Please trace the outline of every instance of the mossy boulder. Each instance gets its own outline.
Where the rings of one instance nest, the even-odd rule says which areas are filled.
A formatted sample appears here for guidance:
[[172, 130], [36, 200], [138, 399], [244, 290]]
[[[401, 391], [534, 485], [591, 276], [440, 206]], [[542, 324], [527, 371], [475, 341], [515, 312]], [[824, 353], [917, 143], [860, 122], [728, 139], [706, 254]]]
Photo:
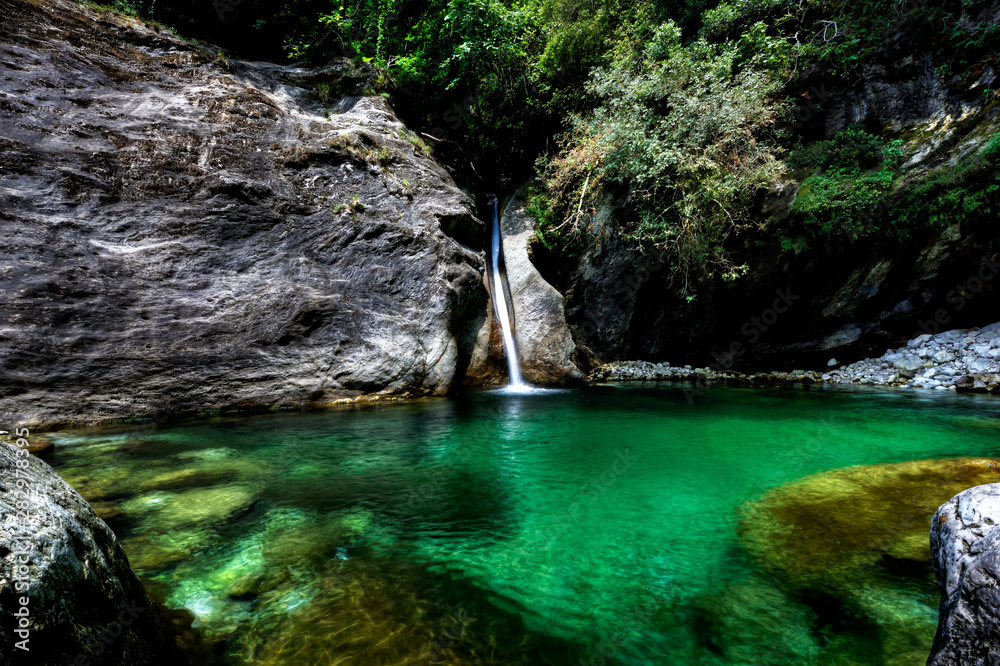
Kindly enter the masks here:
[[161, 492], [145, 494], [126, 501], [121, 504], [123, 511], [127, 517], [145, 521], [161, 530], [168, 530], [183, 527], [225, 524], [248, 510], [256, 498], [254, 491], [248, 486], [236, 484], [189, 490], [178, 493], [169, 493]]
[[787, 590], [813, 600], [815, 604], [842, 608], [847, 617], [873, 625], [887, 664], [923, 664], [931, 645], [936, 625], [937, 594], [932, 571], [929, 531], [931, 517], [942, 503], [969, 487], [1000, 481], [1000, 460], [979, 458], [950, 458], [843, 468], [813, 475], [774, 489], [745, 508], [740, 535], [759, 565]]

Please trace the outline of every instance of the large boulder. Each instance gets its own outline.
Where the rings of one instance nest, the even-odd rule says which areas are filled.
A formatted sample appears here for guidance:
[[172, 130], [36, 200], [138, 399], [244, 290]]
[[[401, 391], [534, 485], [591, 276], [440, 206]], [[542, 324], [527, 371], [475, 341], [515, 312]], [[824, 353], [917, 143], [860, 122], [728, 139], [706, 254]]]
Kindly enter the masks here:
[[934, 557], [934, 566], [941, 592], [938, 628], [928, 666], [967, 666], [1000, 664], [1000, 528], [1000, 482], [973, 487], [960, 493], [943, 504], [933, 516], [930, 535], [931, 547]]
[[372, 395], [426, 395], [447, 393], [472, 350], [461, 347], [463, 328], [486, 310], [482, 254], [470, 248], [485, 231], [466, 196], [380, 97], [362, 96], [368, 71], [345, 60], [317, 70], [231, 60], [193, 46], [167, 31], [66, 0], [0, 1], [0, 199], [3, 333], [0, 337], [0, 417], [36, 424], [77, 423], [174, 411], [320, 404]]
[[115, 536], [89, 505], [49, 465], [8, 443], [0, 441], [0, 513], [5, 519], [0, 525], [0, 653], [0, 664], [31, 664], [35, 666], [83, 666], [105, 664], [140, 666], [162, 662], [166, 648], [157, 616]]
[[542, 277], [531, 261], [530, 245], [535, 232], [536, 220], [525, 209], [524, 201], [514, 200], [506, 208], [501, 219], [501, 225], [506, 272], [515, 318], [515, 339], [518, 350], [522, 372], [527, 381], [538, 384], [562, 384], [585, 383], [585, 377], [573, 360], [577, 347], [567, 326], [563, 296]]

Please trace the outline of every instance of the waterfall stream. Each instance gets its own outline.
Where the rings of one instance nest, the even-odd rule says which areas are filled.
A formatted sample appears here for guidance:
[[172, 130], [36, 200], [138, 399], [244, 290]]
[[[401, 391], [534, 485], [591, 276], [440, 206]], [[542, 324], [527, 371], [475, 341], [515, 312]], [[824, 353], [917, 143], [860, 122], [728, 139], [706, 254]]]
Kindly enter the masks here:
[[492, 215], [492, 247], [491, 245], [493, 302], [501, 326], [509, 373], [509, 386], [513, 388], [526, 388], [527, 386], [522, 379], [510, 315], [508, 294], [503, 287], [503, 275], [501, 271], [502, 242], [498, 210], [498, 201], [491, 197], [490, 204]]

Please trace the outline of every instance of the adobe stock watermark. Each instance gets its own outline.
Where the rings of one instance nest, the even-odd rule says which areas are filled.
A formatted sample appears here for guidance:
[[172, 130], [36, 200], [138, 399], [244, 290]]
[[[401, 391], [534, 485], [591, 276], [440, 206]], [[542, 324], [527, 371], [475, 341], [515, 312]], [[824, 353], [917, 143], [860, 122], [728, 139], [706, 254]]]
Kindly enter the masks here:
[[17, 427], [14, 431], [15, 436], [16, 456], [14, 475], [14, 484], [21, 497], [14, 504], [14, 512], [6, 516], [7, 527], [11, 530], [12, 544], [12, 577], [14, 593], [18, 595], [17, 602], [18, 609], [13, 615], [18, 620], [14, 632], [19, 640], [15, 640], [14, 647], [19, 650], [30, 652], [31, 616], [31, 587], [29, 567], [29, 557], [32, 551], [32, 539], [36, 529], [31, 523], [31, 511], [35, 497], [35, 490], [27, 473], [29, 465], [29, 429]]
[[574, 493], [566, 503], [561, 518], [558, 523], [548, 534], [544, 546], [540, 549], [539, 555], [553, 555], [552, 543], [576, 525], [583, 515], [584, 509], [594, 504], [602, 495], [610, 490], [639, 460], [639, 456], [634, 455], [631, 447], [625, 447], [615, 451], [611, 459], [603, 471], [593, 476]]
[[244, 0], [214, 0], [213, 4], [213, 8], [221, 21], [225, 21], [227, 14], [232, 12], [244, 2]]
[[[649, 647], [631, 639], [635, 632], [630, 633], [626, 627], [648, 627], [655, 626], [657, 616], [661, 609], [658, 603], [654, 603], [655, 595], [648, 599], [642, 600], [629, 609], [619, 626], [618, 630], [604, 631], [597, 627], [593, 633], [601, 637], [588, 642], [584, 652], [576, 662], [581, 666], [604, 666], [608, 664], [619, 663], [627, 647], [632, 652], [641, 651]], [[539, 631], [547, 636], [556, 634], [555, 627], [564, 621], [571, 625], [578, 625], [579, 620], [559, 609], [547, 616]]]
[[76, 655], [73, 662], [73, 666], [90, 666], [92, 658], [101, 656], [138, 618], [141, 613], [145, 613], [149, 609], [141, 606], [134, 599], [129, 603], [121, 602], [120, 606], [122, 610], [119, 614], [116, 621], [111, 622], [103, 631], [91, 636], [84, 647], [87, 652], [82, 652]]
[[472, 623], [476, 622], [477, 618], [470, 616], [464, 608], [459, 608], [457, 612], [449, 616], [449, 624], [432, 641], [430, 645], [432, 659], [436, 663], [444, 660], [449, 656], [448, 652], [455, 646], [461, 643], [465, 637], [466, 630]]
[[816, 113], [822, 110], [822, 105], [831, 98], [832, 92], [827, 89], [825, 81], [817, 85], [813, 84], [805, 94], [804, 92], [795, 109], [788, 112], [780, 129], [790, 133], [801, 128], [814, 117]]
[[583, 507], [582, 503], [589, 505], [593, 504], [599, 496], [606, 492], [640, 459], [633, 454], [630, 446], [616, 451], [612, 462], [604, 472], [592, 479], [586, 484], [580, 488], [577, 494], [578, 499], [568, 506], [565, 513], [566, 521], [562, 522], [558, 531], [564, 531], [572, 523], [578, 520]]
[[[717, 360], [708, 367], [717, 372], [724, 372], [730, 369], [738, 358], [742, 357], [753, 344], [757, 343], [760, 339], [778, 321], [779, 316], [786, 313], [801, 297], [792, 293], [791, 288], [775, 289], [776, 296], [771, 307], [765, 309], [757, 316], [752, 317], [743, 323], [740, 329], [740, 334], [747, 340], [734, 339], [730, 344], [726, 352], [719, 354], [713, 350], [712, 356]], [[693, 404], [695, 398], [704, 394], [704, 390], [697, 387], [689, 387], [682, 390], [689, 404]]]
[[432, 128], [429, 133], [421, 132], [424, 136], [438, 142], [444, 142], [452, 140], [453, 133], [458, 132], [468, 121], [480, 100], [479, 93], [467, 95], [461, 102], [454, 102], [442, 115], [443, 124]]
[[[613, 287], [613, 295], [624, 301], [629, 301], [635, 297], [641, 287], [652, 279], [653, 275], [663, 269], [667, 264], [667, 251], [659, 250], [645, 255], [638, 265], [633, 269], [632, 273], [618, 279]], [[601, 326], [590, 317], [575, 325], [584, 338], [601, 340]]]
[[997, 260], [983, 257], [977, 271], [963, 282], [957, 284], [946, 294], [945, 301], [952, 306], [950, 309], [940, 308], [935, 312], [932, 319], [919, 321], [918, 325], [921, 331], [926, 334], [934, 335], [940, 332], [942, 326], [946, 325], [951, 321], [953, 312], [960, 311], [983, 290], [986, 285], [992, 281], [1000, 270], [1000, 264]]

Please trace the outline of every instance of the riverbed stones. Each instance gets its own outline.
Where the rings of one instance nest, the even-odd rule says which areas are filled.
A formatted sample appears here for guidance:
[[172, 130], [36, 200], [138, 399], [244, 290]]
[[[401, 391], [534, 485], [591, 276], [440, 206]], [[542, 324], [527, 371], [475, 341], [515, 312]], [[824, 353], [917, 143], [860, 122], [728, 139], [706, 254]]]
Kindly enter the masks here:
[[691, 370], [683, 368], [664, 368], [643, 362], [617, 362], [595, 369], [591, 374], [591, 380], [599, 381], [671, 380], [676, 381], [730, 381], [754, 386], [785, 382], [796, 383], [800, 377], [831, 384], [856, 384], [882, 386], [905, 386], [924, 389], [981, 392], [994, 392], [1000, 389], [1000, 330], [991, 326], [980, 329], [957, 329], [932, 336], [921, 335], [900, 348], [887, 350], [881, 357], [864, 359], [836, 368], [808, 371], [801, 375], [777, 372], [763, 372], [748, 374], [709, 368]]
[[910, 355], [897, 360], [893, 365], [900, 373], [903, 377], [913, 377], [918, 369], [922, 368], [924, 363], [920, 356]]
[[935, 352], [932, 357], [935, 363], [941, 364], [945, 364], [955, 360], [956, 357], [954, 353], [950, 351], [940, 350], [942, 351]]
[[247, 655], [259, 666], [292, 666], [328, 663], [332, 654], [343, 663], [452, 664], [474, 665], [505, 664], [524, 665], [577, 663], [579, 649], [567, 642], [528, 630], [522, 617], [485, 601], [482, 590], [420, 565], [398, 560], [383, 561], [375, 565], [358, 558], [330, 562], [305, 596], [292, 585], [270, 590], [257, 601], [257, 612], [269, 620], [255, 624], [240, 641]]
[[162, 492], [144, 494], [125, 501], [121, 504], [124, 514], [130, 518], [146, 520], [164, 530], [186, 527], [219, 525], [226, 523], [248, 510], [257, 496], [250, 487], [239, 484], [232, 484], [189, 490], [175, 494]]
[[122, 541], [122, 545], [129, 558], [132, 567], [142, 575], [147, 575], [151, 572], [168, 567], [186, 558], [191, 554], [209, 547], [214, 543], [212, 531], [196, 526], [179, 529], [174, 529], [164, 533], [148, 533], [126, 538]]
[[1000, 529], [1000, 482], [967, 489], [945, 502], [935, 513], [931, 522], [930, 542], [934, 557], [934, 566], [941, 592], [939, 622], [928, 666], [962, 666], [997, 663], [1000, 640]]
[[984, 374], [996, 371], [997, 363], [991, 359], [978, 358], [974, 358], [966, 362], [966, 368], [969, 373], [974, 374]]

